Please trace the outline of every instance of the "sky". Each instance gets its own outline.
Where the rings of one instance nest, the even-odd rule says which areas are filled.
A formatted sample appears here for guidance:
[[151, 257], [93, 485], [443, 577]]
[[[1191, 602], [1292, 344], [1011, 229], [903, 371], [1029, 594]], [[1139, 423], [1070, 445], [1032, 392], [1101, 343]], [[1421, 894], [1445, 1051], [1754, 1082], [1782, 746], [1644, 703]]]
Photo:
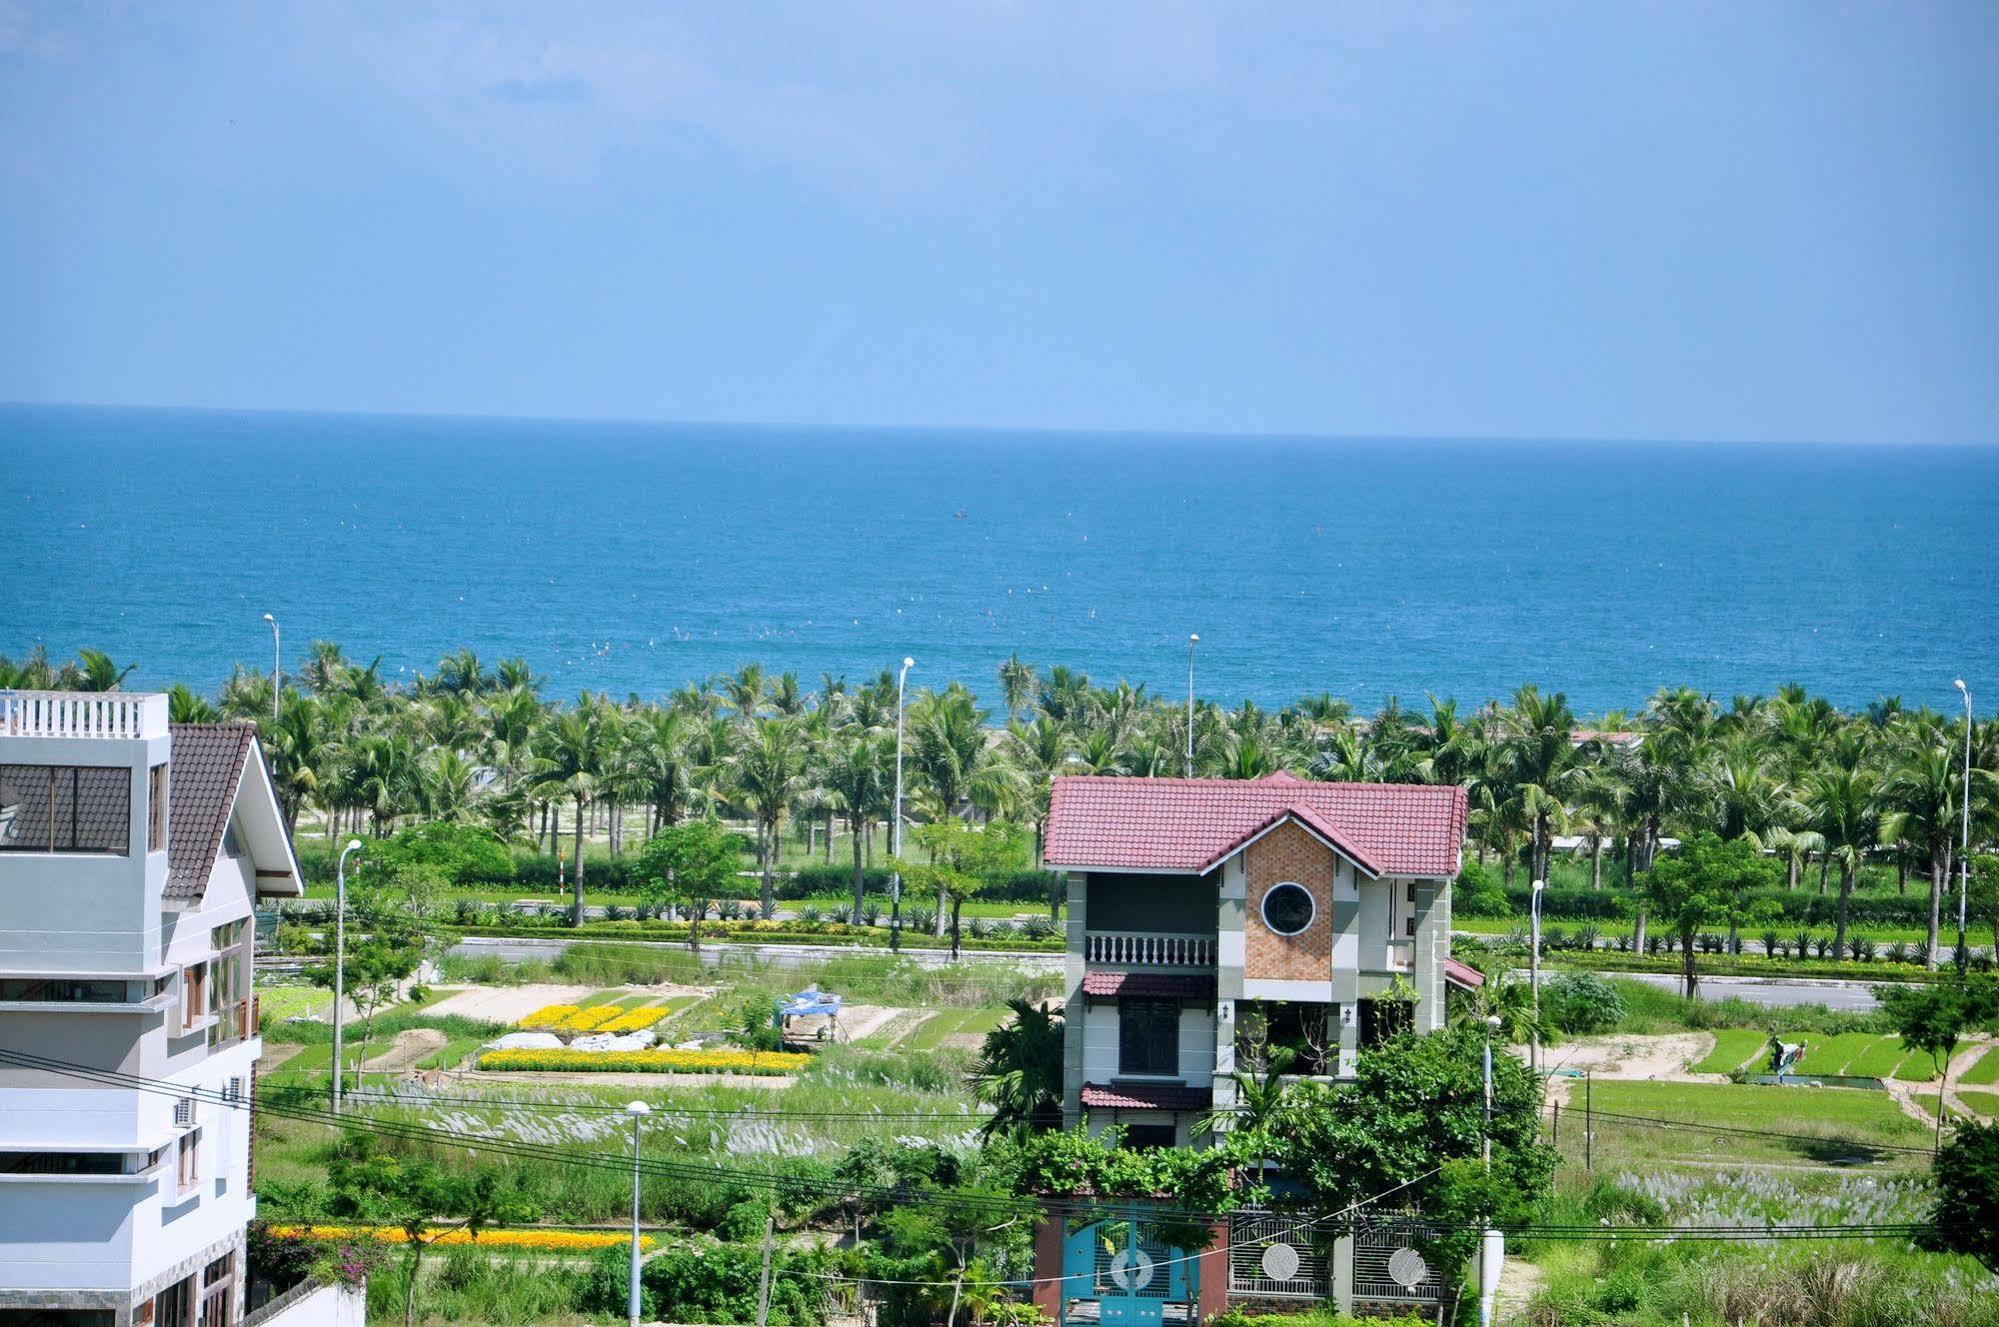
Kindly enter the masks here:
[[1234, 3], [566, 4], [0, 2], [0, 400], [867, 425], [1444, 436], [1999, 443], [1999, 4], [1967, 3]]

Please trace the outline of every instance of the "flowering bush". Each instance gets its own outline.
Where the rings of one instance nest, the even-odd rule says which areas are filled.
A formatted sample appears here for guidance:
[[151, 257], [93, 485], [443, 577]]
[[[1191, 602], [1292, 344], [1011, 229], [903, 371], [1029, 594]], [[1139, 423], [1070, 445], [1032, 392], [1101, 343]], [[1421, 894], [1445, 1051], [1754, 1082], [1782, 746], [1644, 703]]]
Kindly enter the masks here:
[[[556, 1252], [592, 1251], [629, 1244], [629, 1236], [602, 1232], [582, 1232], [548, 1229], [487, 1229], [474, 1234], [464, 1229], [456, 1228], [429, 1233], [423, 1243], [442, 1246], [475, 1244], [484, 1247]], [[367, 1238], [381, 1244], [406, 1244], [408, 1235], [401, 1227], [387, 1226], [374, 1227], [329, 1225], [270, 1227], [273, 1237], [332, 1242]], [[649, 1250], [655, 1242], [651, 1236], [641, 1236], [640, 1247]]]
[[523, 1017], [516, 1026], [525, 1030], [550, 1030], [562, 1025], [565, 1020], [577, 1012], [577, 1006], [565, 1004], [557, 1004], [540, 1008]]
[[621, 1011], [614, 1005], [607, 1004], [578, 1009], [561, 1020], [556, 1026], [557, 1030], [583, 1032], [598, 1030], [618, 1016]]
[[506, 1049], [485, 1051], [478, 1057], [477, 1068], [490, 1071], [549, 1072], [569, 1071], [632, 1072], [729, 1073], [776, 1075], [802, 1070], [811, 1058], [804, 1054], [739, 1050], [688, 1050], [656, 1049], [614, 1052], [594, 1052], [565, 1048], [561, 1049]]

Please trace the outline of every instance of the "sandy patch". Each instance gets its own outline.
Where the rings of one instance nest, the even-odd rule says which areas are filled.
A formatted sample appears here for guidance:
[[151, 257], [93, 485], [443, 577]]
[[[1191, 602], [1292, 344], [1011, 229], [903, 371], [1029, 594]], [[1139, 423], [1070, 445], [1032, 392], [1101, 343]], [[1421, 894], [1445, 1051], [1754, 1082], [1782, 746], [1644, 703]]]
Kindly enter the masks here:
[[[1714, 1038], [1708, 1033], [1692, 1032], [1651, 1036], [1625, 1034], [1580, 1038], [1544, 1048], [1544, 1066], [1551, 1072], [1586, 1072], [1600, 1078], [1705, 1082], [1727, 1082], [1725, 1075], [1691, 1073], [1690, 1066], [1705, 1057], [1713, 1048]], [[1551, 1094], [1560, 1091], [1568, 1080], [1558, 1075], [1550, 1079]], [[1515, 1047], [1514, 1052], [1525, 1059], [1526, 1047]]]
[[512, 1025], [537, 1009], [556, 1004], [574, 1004], [597, 993], [598, 987], [548, 984], [533, 984], [518, 986], [479, 986], [462, 988], [429, 1006], [424, 1012], [431, 1016], [460, 1016]]
[[859, 1004], [844, 1006], [839, 1019], [840, 1041], [855, 1042], [875, 1034], [904, 1011], [896, 1007]]
[[362, 1066], [365, 1071], [397, 1072], [408, 1068], [426, 1056], [443, 1047], [449, 1040], [441, 1030], [428, 1028], [416, 1028], [398, 1032], [391, 1049], [366, 1061]]
[[275, 1043], [266, 1041], [258, 1063], [259, 1071], [268, 1072], [277, 1068], [303, 1051], [304, 1046], [299, 1044]]

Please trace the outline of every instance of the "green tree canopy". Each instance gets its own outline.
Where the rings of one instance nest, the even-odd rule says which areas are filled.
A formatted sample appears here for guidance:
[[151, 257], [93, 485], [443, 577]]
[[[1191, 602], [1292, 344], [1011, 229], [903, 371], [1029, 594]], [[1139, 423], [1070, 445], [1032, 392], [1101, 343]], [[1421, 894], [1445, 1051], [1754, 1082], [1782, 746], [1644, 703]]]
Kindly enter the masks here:
[[1735, 926], [1750, 918], [1743, 899], [1748, 891], [1776, 883], [1776, 862], [1764, 858], [1750, 839], [1724, 840], [1711, 831], [1703, 831], [1671, 856], [1659, 858], [1643, 878], [1646, 900], [1656, 916], [1677, 932], [1682, 959], [1685, 996], [1694, 999], [1698, 985], [1696, 936], [1701, 930], [1723, 925]]

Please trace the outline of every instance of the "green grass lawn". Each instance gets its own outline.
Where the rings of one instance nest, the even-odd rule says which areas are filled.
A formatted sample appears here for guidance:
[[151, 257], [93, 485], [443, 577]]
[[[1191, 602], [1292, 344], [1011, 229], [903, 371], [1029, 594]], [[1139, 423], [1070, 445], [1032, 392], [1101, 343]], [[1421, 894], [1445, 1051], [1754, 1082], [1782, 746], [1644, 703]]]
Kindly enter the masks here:
[[1937, 1076], [1935, 1063], [1928, 1052], [1909, 1050], [1890, 1076], [1901, 1081], [1920, 1082], [1934, 1081]]
[[1768, 1043], [1768, 1037], [1759, 1029], [1719, 1029], [1715, 1034], [1715, 1047], [1709, 1054], [1693, 1067], [1695, 1072], [1705, 1073], [1728, 1074], [1760, 1058]]
[[1806, 1051], [1796, 1067], [1798, 1074], [1842, 1075], [1848, 1072], [1847, 1066], [1876, 1045], [1882, 1039], [1878, 1033], [1850, 1032], [1827, 1036], [1805, 1035]]
[[1005, 1008], [978, 1008], [941, 1011], [921, 1024], [902, 1044], [903, 1049], [914, 1051], [928, 1051], [940, 1048], [947, 1037], [957, 1034], [981, 1035], [1000, 1026], [1010, 1014]]
[[297, 1017], [318, 1017], [327, 1013], [331, 1003], [331, 992], [320, 987], [289, 985], [272, 985], [259, 982], [256, 989], [261, 1018], [279, 1021]]
[[1977, 1114], [1987, 1119], [1999, 1117], [1999, 1092], [1975, 1090], [1960, 1090], [1956, 1095]]
[[[1928, 1136], [1885, 1092], [1855, 1089], [1597, 1080], [1591, 1094], [1596, 1120], [1595, 1166], [1639, 1170], [1682, 1163], [1707, 1169], [1720, 1164], [1803, 1163], [1845, 1168], [1860, 1166], [1896, 1168], [1927, 1165]], [[1562, 1149], [1570, 1160], [1580, 1162], [1582, 1094], [1572, 1084], [1562, 1132]], [[1613, 1118], [1620, 1115], [1693, 1124], [1702, 1128], [1674, 1128]], [[1923, 1155], [1882, 1150], [1882, 1144], [1926, 1149]], [[1728, 1128], [1759, 1132], [1727, 1133]], [[1767, 1137], [1773, 1132], [1797, 1137]]]
[[1960, 1077], [1960, 1082], [1967, 1085], [1985, 1085], [1999, 1083], [1999, 1045], [1994, 1045], [1986, 1050]]
[[[1882, 1035], [1872, 1044], [1850, 1059], [1844, 1073], [1852, 1075], [1886, 1078], [1892, 1076], [1908, 1062], [1909, 1051], [1897, 1034]], [[1915, 1066], [1910, 1066], [1912, 1074]]]

